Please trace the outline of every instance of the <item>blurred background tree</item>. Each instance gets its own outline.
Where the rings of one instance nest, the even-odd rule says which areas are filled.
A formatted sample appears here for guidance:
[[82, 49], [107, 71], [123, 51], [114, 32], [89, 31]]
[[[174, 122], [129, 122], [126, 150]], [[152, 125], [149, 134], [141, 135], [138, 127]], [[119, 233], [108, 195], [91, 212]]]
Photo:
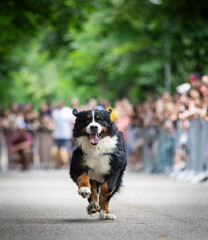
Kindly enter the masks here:
[[14, 101], [20, 102], [33, 101], [36, 105], [47, 99], [65, 99], [67, 104], [72, 97], [78, 97], [82, 103], [91, 97], [100, 98], [105, 97], [112, 101], [118, 98], [127, 97], [132, 101], [136, 102], [144, 100], [147, 94], [161, 94], [167, 87], [164, 82], [164, 66], [169, 66], [171, 70], [171, 91], [174, 91], [175, 86], [185, 81], [191, 72], [199, 72], [203, 74], [207, 74], [208, 61], [206, 57], [208, 49], [208, 30], [207, 25], [208, 17], [207, 13], [208, 1], [183, 0], [179, 1], [167, 0], [84, 0], [77, 1], [73, 0], [25, 0], [19, 1], [9, 0], [0, 2], [0, 28], [1, 32], [0, 45], [0, 95], [1, 105], [6, 105]]

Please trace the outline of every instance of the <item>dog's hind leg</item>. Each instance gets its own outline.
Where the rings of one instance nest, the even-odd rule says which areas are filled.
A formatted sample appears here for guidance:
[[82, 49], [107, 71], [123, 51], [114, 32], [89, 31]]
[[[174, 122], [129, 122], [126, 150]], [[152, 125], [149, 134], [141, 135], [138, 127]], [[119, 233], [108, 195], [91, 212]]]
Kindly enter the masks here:
[[90, 181], [91, 187], [91, 196], [88, 200], [89, 202], [88, 208], [87, 206], [87, 211], [89, 215], [91, 215], [95, 213], [100, 210], [100, 207], [98, 203], [98, 199], [97, 188], [98, 186], [96, 181], [92, 180]]
[[100, 209], [100, 219], [113, 220], [117, 219], [115, 215], [110, 213], [109, 208], [109, 203], [111, 196], [113, 193], [115, 188], [112, 188], [109, 186], [107, 181], [106, 181], [102, 184], [100, 197], [99, 201]]

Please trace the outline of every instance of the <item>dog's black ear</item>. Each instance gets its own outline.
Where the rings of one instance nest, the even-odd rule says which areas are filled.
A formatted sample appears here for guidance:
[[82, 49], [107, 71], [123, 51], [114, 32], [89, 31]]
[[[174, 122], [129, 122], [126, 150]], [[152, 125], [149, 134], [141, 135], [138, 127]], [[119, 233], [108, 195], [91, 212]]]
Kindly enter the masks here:
[[73, 111], [72, 112], [75, 117], [77, 117], [79, 113], [78, 113], [77, 109], [73, 109]]
[[110, 115], [112, 113], [112, 109], [109, 109], [108, 112]]

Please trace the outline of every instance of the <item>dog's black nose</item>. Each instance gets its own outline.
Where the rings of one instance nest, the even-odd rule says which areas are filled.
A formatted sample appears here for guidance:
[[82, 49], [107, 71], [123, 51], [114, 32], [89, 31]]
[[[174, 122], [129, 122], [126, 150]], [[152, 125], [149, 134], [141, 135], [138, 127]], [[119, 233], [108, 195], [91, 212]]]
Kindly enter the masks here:
[[98, 128], [98, 126], [92, 125], [90, 127], [91, 131], [96, 132], [97, 132]]

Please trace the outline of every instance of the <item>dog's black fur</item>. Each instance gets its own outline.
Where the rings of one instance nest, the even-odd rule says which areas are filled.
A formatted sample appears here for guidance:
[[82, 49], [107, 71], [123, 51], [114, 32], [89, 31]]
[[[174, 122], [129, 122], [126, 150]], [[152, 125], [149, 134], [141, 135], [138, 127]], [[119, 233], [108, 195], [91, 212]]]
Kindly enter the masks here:
[[[78, 113], [78, 112], [75, 108], [72, 113], [76, 116], [76, 120], [73, 131], [73, 135], [77, 146], [73, 153], [70, 168], [70, 174], [72, 179], [78, 186], [80, 195], [85, 198], [88, 198], [89, 204], [88, 209], [88, 213], [91, 214], [101, 210], [100, 215], [100, 219], [115, 219], [115, 216], [111, 214], [108, 209], [108, 205], [111, 198], [120, 188], [124, 171], [127, 163], [126, 151], [126, 147], [122, 132], [119, 132], [115, 124], [110, 118], [111, 110], [107, 111], [105, 110], [83, 111]], [[96, 186], [97, 193], [100, 195], [99, 206], [98, 205], [98, 200], [95, 208], [92, 206], [96, 201], [96, 196], [90, 196], [93, 189], [92, 185]], [[89, 178], [89, 185], [88, 182], [88, 176]], [[91, 191], [88, 191], [90, 187]]]

